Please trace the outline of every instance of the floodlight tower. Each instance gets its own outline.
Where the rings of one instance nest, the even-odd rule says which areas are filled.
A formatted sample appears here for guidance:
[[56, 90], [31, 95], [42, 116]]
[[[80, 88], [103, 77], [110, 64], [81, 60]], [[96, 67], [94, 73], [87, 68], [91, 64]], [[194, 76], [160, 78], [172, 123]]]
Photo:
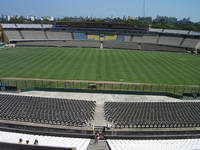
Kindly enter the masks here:
[[146, 0], [143, 0], [143, 17], [145, 17], [146, 13]]

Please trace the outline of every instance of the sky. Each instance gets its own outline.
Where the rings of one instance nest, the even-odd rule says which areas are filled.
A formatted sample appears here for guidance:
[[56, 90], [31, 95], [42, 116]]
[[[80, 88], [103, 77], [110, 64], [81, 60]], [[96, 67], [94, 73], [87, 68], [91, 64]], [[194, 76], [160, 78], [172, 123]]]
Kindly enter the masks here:
[[[20, 15], [27, 16], [25, 15], [46, 16], [62, 17], [67, 16], [77, 16], [104, 17], [108, 17], [137, 16], [143, 16], [143, 0], [0, 0], [0, 14], [13, 15]], [[200, 0], [146, 0], [146, 16], [150, 16], [154, 18], [158, 15], [163, 16], [177, 17], [179, 19], [186, 17], [190, 17], [192, 21], [199, 22], [200, 20]]]

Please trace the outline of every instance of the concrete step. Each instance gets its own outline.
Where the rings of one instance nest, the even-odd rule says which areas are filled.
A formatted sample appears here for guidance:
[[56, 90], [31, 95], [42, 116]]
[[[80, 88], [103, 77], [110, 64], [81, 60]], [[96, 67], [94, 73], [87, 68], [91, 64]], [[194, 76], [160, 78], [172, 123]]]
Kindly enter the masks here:
[[97, 143], [96, 145], [94, 140], [91, 140], [89, 145], [87, 149], [88, 150], [110, 150], [107, 144], [106, 140], [99, 140], [98, 145]]

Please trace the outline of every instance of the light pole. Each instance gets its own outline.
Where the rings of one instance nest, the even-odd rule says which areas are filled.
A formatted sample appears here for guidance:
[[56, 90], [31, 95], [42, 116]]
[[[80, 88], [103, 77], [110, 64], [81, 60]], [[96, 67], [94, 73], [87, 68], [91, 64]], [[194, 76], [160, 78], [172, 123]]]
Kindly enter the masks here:
[[145, 15], [146, 11], [145, 13], [146, 9], [146, 0], [143, 0], [143, 17], [145, 17], [146, 13]]

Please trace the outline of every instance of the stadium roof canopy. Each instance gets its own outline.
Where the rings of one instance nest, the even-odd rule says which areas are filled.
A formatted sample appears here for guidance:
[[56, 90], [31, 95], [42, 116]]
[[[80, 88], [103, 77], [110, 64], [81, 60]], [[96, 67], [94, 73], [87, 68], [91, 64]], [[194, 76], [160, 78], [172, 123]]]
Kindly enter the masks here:
[[47, 28], [51, 28], [54, 26], [50, 24], [44, 24], [46, 25], [40, 24], [1, 24], [4, 29], [24, 29], [22, 28], [27, 29], [38, 29]]

